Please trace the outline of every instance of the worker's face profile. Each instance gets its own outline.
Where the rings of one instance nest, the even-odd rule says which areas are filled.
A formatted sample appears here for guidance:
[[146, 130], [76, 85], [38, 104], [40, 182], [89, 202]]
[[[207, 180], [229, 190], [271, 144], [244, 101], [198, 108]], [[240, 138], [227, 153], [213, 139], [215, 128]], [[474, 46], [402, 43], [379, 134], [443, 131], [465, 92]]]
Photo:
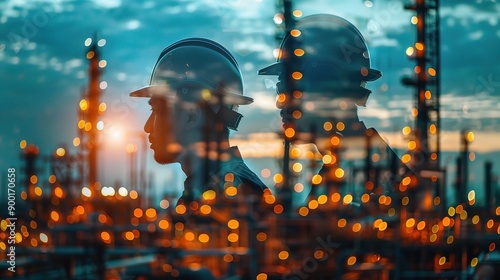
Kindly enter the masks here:
[[280, 110], [280, 114], [284, 126], [293, 128], [297, 134], [297, 139], [308, 140], [308, 134], [324, 131], [325, 127], [325, 118], [331, 123], [348, 122], [356, 117], [356, 111], [352, 110], [356, 102], [354, 90], [355, 84], [360, 82], [355, 81], [356, 78], [339, 72], [325, 76], [324, 74], [318, 76], [314, 68], [310, 68], [302, 70], [303, 76], [299, 81], [294, 81], [292, 90], [285, 88], [285, 82], [281, 74], [276, 85], [277, 96], [276, 107]]
[[149, 102], [151, 109], [151, 114], [144, 127], [145, 132], [149, 134], [148, 138], [151, 145], [150, 147], [154, 152], [154, 157], [156, 161], [162, 164], [172, 163], [177, 161], [179, 155], [182, 151], [181, 140], [180, 138], [183, 133], [180, 133], [181, 127], [176, 119], [176, 115], [177, 109], [174, 102], [164, 97], [156, 96], [152, 96]]

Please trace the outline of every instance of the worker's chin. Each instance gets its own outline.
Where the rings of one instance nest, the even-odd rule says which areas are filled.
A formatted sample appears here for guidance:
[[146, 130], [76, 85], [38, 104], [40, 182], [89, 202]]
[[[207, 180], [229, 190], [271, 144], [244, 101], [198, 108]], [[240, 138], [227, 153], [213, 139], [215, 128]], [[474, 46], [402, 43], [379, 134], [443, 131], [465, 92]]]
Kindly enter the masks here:
[[162, 153], [155, 152], [154, 155], [154, 157], [155, 161], [161, 164], [168, 164], [177, 162], [178, 154], [174, 154]]

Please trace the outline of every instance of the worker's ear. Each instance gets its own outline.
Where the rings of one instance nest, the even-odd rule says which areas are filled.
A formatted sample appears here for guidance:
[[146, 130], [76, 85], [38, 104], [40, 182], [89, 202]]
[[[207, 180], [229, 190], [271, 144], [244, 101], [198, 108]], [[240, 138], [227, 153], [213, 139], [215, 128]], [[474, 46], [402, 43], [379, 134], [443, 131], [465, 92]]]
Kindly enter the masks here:
[[201, 129], [201, 127], [203, 119], [203, 115], [201, 109], [196, 104], [190, 103], [184, 107], [186, 121], [185, 122], [185, 129], [188, 130], [197, 129]]

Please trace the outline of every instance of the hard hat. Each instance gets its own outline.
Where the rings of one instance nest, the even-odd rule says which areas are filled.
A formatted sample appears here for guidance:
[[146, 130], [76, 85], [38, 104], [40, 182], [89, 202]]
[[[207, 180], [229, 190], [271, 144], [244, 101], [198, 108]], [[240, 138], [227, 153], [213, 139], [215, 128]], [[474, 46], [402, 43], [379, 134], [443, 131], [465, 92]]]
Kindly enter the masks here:
[[189, 38], [177, 42], [165, 48], [161, 53], [153, 69], [149, 85], [129, 93], [133, 97], [151, 97], [155, 95], [177, 98], [181, 100], [194, 101], [207, 101], [214, 112], [225, 118], [231, 118], [226, 125], [230, 128], [235, 130], [242, 116], [235, 112], [238, 105], [244, 105], [252, 103], [254, 99], [243, 95], [243, 84], [242, 75], [236, 60], [226, 48], [211, 40], [203, 38]]
[[287, 50], [294, 52], [298, 62], [304, 62], [315, 63], [318, 68], [323, 64], [334, 65], [338, 71], [346, 71], [352, 74], [358, 74], [361, 81], [373, 81], [381, 77], [381, 72], [377, 70], [370, 68], [370, 59], [368, 49], [362, 35], [358, 29], [348, 21], [338, 16], [327, 14], [317, 14], [315, 15], [307, 16], [297, 22], [293, 31], [287, 33], [282, 42], [280, 48], [280, 53], [276, 63], [259, 70], [259, 75], [280, 75], [282, 71], [284, 59], [290, 58], [290, 54], [286, 53]]

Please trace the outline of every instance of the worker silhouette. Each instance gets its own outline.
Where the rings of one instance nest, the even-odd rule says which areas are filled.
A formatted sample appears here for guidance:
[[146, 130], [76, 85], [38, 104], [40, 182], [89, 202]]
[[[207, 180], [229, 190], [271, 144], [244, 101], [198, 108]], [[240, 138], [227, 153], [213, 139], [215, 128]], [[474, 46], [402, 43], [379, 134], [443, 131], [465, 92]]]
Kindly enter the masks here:
[[253, 99], [243, 95], [243, 85], [241, 73], [237, 61], [223, 46], [211, 40], [200, 38], [190, 38], [176, 42], [163, 50], [153, 70], [150, 85], [135, 91], [129, 95], [135, 97], [149, 97], [152, 112], [143, 129], [148, 133], [155, 160], [162, 164], [178, 162], [186, 175], [183, 193], [179, 201], [186, 204], [199, 199], [205, 191], [212, 190], [218, 193], [223, 192], [228, 181], [240, 191], [261, 194], [267, 187], [245, 164], [237, 147], [229, 146], [229, 129], [236, 130], [242, 117], [237, 111], [238, 106], [252, 103]]
[[[280, 110], [284, 126], [284, 134], [293, 143], [314, 143], [323, 157], [323, 166], [317, 175], [311, 178], [311, 194], [314, 198], [321, 194], [353, 194], [353, 202], [359, 201], [363, 193], [381, 195], [394, 192], [399, 186], [401, 180], [412, 174], [374, 128], [369, 128], [358, 118], [358, 106], [365, 106], [371, 91], [365, 87], [367, 82], [374, 81], [381, 77], [381, 72], [371, 68], [369, 51], [363, 37], [357, 28], [345, 19], [334, 15], [318, 14], [305, 17], [297, 22], [294, 29], [287, 33], [282, 42], [277, 62], [260, 70], [258, 75], [278, 75], [279, 81], [276, 85], [278, 95], [276, 105]], [[349, 178], [351, 189], [342, 188]], [[410, 178], [408, 184], [402, 188], [408, 188], [415, 181]]]
[[[237, 130], [242, 116], [237, 110], [239, 105], [247, 105], [253, 102], [252, 98], [243, 95], [243, 83], [241, 73], [237, 62], [227, 49], [215, 42], [204, 38], [189, 38], [177, 42], [169, 46], [162, 51], [154, 68], [149, 85], [129, 94], [133, 97], [148, 97], [151, 108], [151, 114], [143, 129], [148, 133], [155, 160], [161, 164], [179, 163], [186, 176], [182, 195], [177, 202], [177, 206], [169, 209], [172, 224], [182, 223], [190, 227], [207, 223], [207, 212], [202, 212], [202, 207], [210, 201], [212, 212], [217, 212], [216, 218], [227, 217], [234, 209], [227, 209], [233, 206], [244, 208], [259, 202], [267, 187], [247, 166], [241, 156], [239, 149], [229, 143], [229, 130]], [[162, 254], [170, 259], [167, 263], [172, 263], [176, 275], [152, 269], [130, 268], [123, 273], [138, 279], [169, 279], [173, 277], [179, 279], [215, 279], [208, 269], [191, 269], [182, 265], [182, 252], [183, 248], [180, 244], [174, 248], [163, 248]], [[216, 244], [211, 251], [217, 251]]]
[[[294, 177], [304, 180], [309, 187], [307, 206], [299, 209], [301, 223], [313, 234], [303, 236], [307, 245], [292, 249], [287, 260], [299, 264], [284, 275], [283, 279], [306, 279], [341, 278], [345, 254], [351, 250], [349, 243], [344, 244], [339, 240], [350, 240], [354, 231], [339, 229], [343, 221], [362, 223], [375, 217], [391, 220], [397, 219], [403, 193], [413, 187], [416, 182], [414, 174], [399, 158], [374, 128], [369, 128], [358, 118], [358, 107], [365, 107], [371, 91], [365, 85], [382, 77], [381, 72], [371, 67], [369, 50], [360, 31], [348, 21], [335, 15], [317, 14], [299, 19], [282, 41], [277, 62], [260, 70], [259, 75], [277, 75], [279, 80], [276, 85], [278, 95], [276, 105], [280, 110], [284, 128], [284, 138], [294, 144], [313, 143], [322, 157], [310, 157], [310, 166], [318, 163], [323, 166], [314, 169], [310, 177], [301, 178], [305, 170], [291, 168], [288, 188], [290, 192], [295, 183]], [[328, 244], [325, 250], [328, 254], [317, 261], [311, 258], [311, 249], [320, 244]], [[373, 275], [360, 273], [355, 279], [372, 279]], [[298, 196], [283, 194], [284, 204], [292, 205], [286, 198]], [[293, 239], [288, 243], [285, 236], [283, 247], [292, 246]], [[290, 152], [290, 161], [301, 160], [292, 157], [294, 153]], [[318, 242], [318, 236], [329, 242]], [[289, 168], [296, 164], [289, 163]], [[369, 232], [376, 237], [376, 232]]]

